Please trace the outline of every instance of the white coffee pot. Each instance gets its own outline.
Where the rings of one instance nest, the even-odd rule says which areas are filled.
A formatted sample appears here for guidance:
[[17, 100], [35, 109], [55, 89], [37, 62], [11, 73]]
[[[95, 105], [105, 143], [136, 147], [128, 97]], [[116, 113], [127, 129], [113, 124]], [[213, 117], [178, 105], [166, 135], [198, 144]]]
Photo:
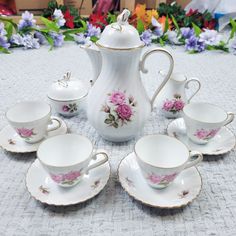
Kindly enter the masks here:
[[[156, 103], [155, 104], [167, 118], [176, 118], [181, 116], [184, 106], [190, 102], [193, 97], [197, 94], [201, 87], [201, 84], [198, 78], [194, 77], [190, 78], [187, 78], [184, 74], [178, 73], [172, 73], [169, 80], [163, 90], [158, 94]], [[196, 83], [196, 88], [194, 92], [187, 98], [186, 90], [189, 89], [189, 85]], [[161, 76], [166, 76], [165, 72], [160, 71]]]
[[[174, 62], [170, 53], [164, 49], [158, 48], [151, 49], [144, 53], [140, 61], [141, 51], [145, 45], [140, 39], [138, 32], [135, 28], [128, 23], [130, 12], [126, 9], [117, 17], [117, 22], [106, 26], [99, 40], [92, 46], [84, 47], [90, 58], [94, 69], [94, 78], [93, 85], [88, 94], [87, 107], [87, 115], [90, 123], [104, 139], [111, 141], [118, 142], [126, 141], [136, 136], [143, 127], [151, 112], [155, 98], [168, 81], [173, 70]], [[151, 99], [149, 98], [142, 84], [141, 79], [140, 72], [147, 73], [145, 66], [146, 57], [154, 53], [161, 53], [167, 56], [170, 64], [166, 75], [161, 84], [157, 89]]]

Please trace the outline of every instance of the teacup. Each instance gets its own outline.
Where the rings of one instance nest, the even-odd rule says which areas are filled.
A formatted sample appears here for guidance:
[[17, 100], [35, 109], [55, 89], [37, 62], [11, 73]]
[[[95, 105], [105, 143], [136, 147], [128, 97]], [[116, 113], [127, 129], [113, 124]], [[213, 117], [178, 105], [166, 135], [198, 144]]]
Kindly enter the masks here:
[[218, 106], [212, 104], [200, 102], [201, 103], [191, 103], [186, 105], [183, 110], [183, 116], [186, 126], [187, 131], [187, 135], [194, 143], [199, 144], [207, 144], [209, 140], [213, 138], [222, 127], [230, 123], [234, 120], [234, 114], [231, 112], [226, 112]]
[[[43, 142], [40, 145], [37, 152], [37, 156], [39, 160], [44, 168], [49, 174], [52, 180], [60, 186], [65, 187], [70, 187], [75, 185], [83, 178], [84, 174], [86, 174], [91, 170], [103, 164], [108, 161], [108, 155], [104, 150], [100, 150], [94, 151], [94, 147], [89, 139], [83, 136], [75, 134], [66, 134], [64, 135], [60, 135], [47, 139]], [[102, 154], [103, 158], [95, 162], [94, 162], [99, 154]]]
[[187, 147], [181, 142], [175, 138], [164, 135], [156, 134], [158, 135], [149, 135], [145, 136], [138, 140], [136, 144], [134, 150], [138, 164], [144, 177], [146, 181], [150, 186], [155, 188], [160, 189], [164, 188], [171, 184], [179, 173], [185, 169], [193, 166], [200, 162], [203, 158], [202, 153], [195, 151], [189, 151]]
[[[61, 124], [59, 120], [55, 118], [51, 118], [51, 109], [50, 105], [45, 102], [41, 101], [25, 101], [16, 104], [12, 107], [6, 112], [6, 117], [9, 123], [23, 140], [28, 143], [35, 143], [40, 141], [48, 134], [46, 133], [60, 128]], [[56, 122], [56, 124], [52, 123]]]

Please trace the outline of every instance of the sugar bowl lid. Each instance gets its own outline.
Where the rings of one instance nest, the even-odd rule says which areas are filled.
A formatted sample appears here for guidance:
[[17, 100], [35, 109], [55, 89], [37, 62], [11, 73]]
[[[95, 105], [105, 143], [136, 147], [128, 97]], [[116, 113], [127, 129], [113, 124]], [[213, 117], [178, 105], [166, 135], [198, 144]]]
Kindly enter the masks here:
[[63, 79], [61, 79], [53, 83], [50, 88], [48, 94], [49, 99], [55, 100], [58, 101], [70, 101], [80, 99], [84, 97], [88, 94], [88, 91], [82, 82], [79, 80], [71, 78], [71, 72], [67, 72], [63, 77]]
[[113, 49], [128, 49], [142, 47], [144, 46], [144, 44], [140, 39], [138, 31], [133, 26], [128, 23], [128, 19], [130, 14], [130, 10], [124, 9], [122, 13], [117, 17], [117, 22], [109, 25], [105, 27], [104, 31], [102, 33], [100, 39], [96, 42], [97, 46]]

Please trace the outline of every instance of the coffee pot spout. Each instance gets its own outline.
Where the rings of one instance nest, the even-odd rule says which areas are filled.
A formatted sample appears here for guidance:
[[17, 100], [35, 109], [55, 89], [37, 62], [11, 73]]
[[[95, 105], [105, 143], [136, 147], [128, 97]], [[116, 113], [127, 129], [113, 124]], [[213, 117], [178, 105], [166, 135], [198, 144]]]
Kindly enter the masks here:
[[96, 45], [92, 44], [93, 45], [81, 45], [81, 48], [85, 50], [90, 60], [92, 67], [92, 75], [90, 81], [91, 85], [93, 85], [98, 77], [101, 71], [102, 63], [102, 58], [101, 53], [99, 49]]

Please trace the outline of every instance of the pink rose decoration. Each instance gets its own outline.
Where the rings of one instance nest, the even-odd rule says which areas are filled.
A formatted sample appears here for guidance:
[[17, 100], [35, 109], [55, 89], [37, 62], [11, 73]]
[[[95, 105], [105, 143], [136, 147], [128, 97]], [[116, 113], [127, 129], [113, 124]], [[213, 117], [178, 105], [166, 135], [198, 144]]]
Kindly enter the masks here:
[[184, 103], [182, 100], [177, 100], [174, 102], [174, 106], [177, 111], [179, 111], [183, 109], [185, 104]]
[[168, 100], [166, 100], [163, 105], [162, 109], [166, 111], [168, 111], [172, 109], [174, 105], [174, 103], [172, 101]]
[[161, 176], [157, 176], [157, 175], [152, 174], [150, 175], [149, 175], [147, 179], [151, 181], [151, 182], [155, 184], [159, 184], [162, 180]]
[[174, 180], [177, 175], [177, 173], [176, 173], [169, 175], [165, 175], [163, 179], [163, 181], [165, 181], [170, 182]]
[[132, 111], [130, 106], [125, 104], [123, 105], [119, 105], [116, 110], [117, 113], [119, 117], [123, 120], [128, 120], [130, 119], [132, 115]]
[[115, 92], [113, 92], [110, 97], [110, 102], [114, 104], [115, 105], [120, 105], [124, 104], [125, 100], [125, 94], [123, 92], [117, 91]]
[[200, 139], [205, 140], [207, 140], [214, 137], [217, 133], [219, 130], [219, 129], [206, 130], [202, 129], [198, 129], [195, 133], [194, 136], [195, 136]]
[[63, 180], [63, 175], [58, 175], [50, 174], [51, 178], [57, 183], [59, 183], [63, 181], [64, 179]]
[[66, 105], [65, 104], [62, 108], [62, 109], [64, 112], [68, 112], [69, 110], [68, 106]]
[[81, 172], [79, 171], [72, 171], [66, 174], [57, 174], [59, 175], [50, 174], [51, 178], [57, 183], [61, 183], [65, 181], [73, 181], [77, 179], [77, 178], [81, 176]]
[[20, 136], [24, 138], [28, 138], [32, 136], [33, 134], [34, 136], [33, 129], [22, 128], [18, 128], [17, 131], [17, 132]]
[[159, 183], [165, 184], [163, 183], [168, 183], [174, 180], [177, 175], [177, 173], [176, 173], [169, 175], [159, 176], [152, 173], [152, 174], [149, 175], [147, 179], [151, 181], [154, 184], [161, 184]]

